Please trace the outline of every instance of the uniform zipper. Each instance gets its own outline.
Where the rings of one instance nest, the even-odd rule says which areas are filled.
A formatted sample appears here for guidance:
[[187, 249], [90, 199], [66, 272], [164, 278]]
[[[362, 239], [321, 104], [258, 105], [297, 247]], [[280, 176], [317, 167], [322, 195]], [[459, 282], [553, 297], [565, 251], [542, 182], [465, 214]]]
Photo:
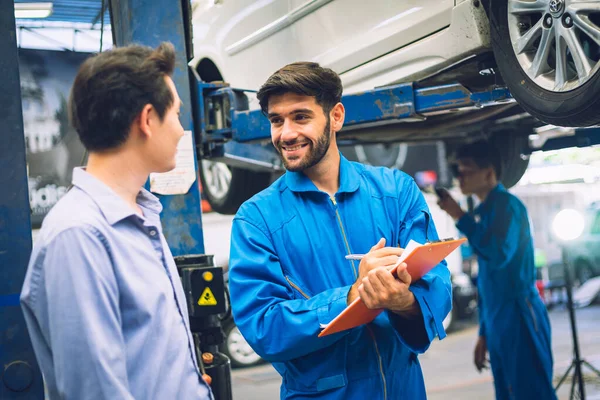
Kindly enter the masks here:
[[379, 368], [382, 380], [383, 388], [384, 400], [388, 399], [387, 398], [387, 388], [386, 381], [383, 369], [382, 360], [374, 334], [369, 326], [368, 325], [366, 326], [373, 340], [378, 360]]
[[[347, 254], [351, 254], [351, 252], [347, 238], [345, 232], [339, 212], [337, 205], [337, 203], [334, 196], [331, 196], [330, 199], [332, 201], [335, 211], [336, 216], [339, 224], [345, 245], [346, 246]], [[351, 262], [352, 267], [355, 279], [358, 279], [358, 276], [355, 265], [354, 260], [350, 260]]]
[[[367, 329], [368, 329], [373, 341], [376, 352], [377, 357], [382, 380], [384, 396], [384, 400], [388, 399], [387, 398], [387, 387], [384, 373], [383, 368], [382, 360], [375, 337], [370, 327], [367, 324]], [[345, 232], [339, 212], [336, 201], [335, 196], [331, 196], [330, 199], [334, 207], [336, 216], [340, 227], [343, 238], [346, 248], [348, 254], [351, 254], [351, 251]], [[352, 266], [353, 270], [355, 279], [358, 279], [358, 275], [356, 269], [354, 261], [350, 259]]]
[[286, 274], [285, 278], [290, 285], [291, 286], [295, 289], [303, 296], [307, 299], [311, 298], [303, 292], [296, 284], [291, 281], [287, 275]]

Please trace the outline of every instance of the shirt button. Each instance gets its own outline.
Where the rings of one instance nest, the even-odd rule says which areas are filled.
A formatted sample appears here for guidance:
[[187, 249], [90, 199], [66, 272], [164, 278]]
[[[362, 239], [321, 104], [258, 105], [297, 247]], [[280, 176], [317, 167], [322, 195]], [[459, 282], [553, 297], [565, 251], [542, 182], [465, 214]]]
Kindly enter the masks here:
[[150, 230], [149, 234], [154, 237], [155, 235], [156, 237], [157, 232], [154, 230]]

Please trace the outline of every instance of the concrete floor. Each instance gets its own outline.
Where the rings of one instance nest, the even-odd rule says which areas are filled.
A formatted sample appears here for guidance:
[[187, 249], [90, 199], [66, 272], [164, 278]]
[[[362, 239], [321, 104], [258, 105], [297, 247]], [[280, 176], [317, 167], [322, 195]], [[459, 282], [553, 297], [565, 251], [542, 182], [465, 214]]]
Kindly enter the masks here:
[[[472, 363], [472, 353], [477, 333], [476, 322], [463, 322], [459, 330], [450, 334], [445, 340], [434, 342], [428, 352], [420, 357], [427, 387], [428, 399], [433, 400], [451, 399], [472, 400], [494, 399], [492, 377], [489, 371], [479, 374]], [[234, 400], [279, 400], [279, 388], [281, 381], [278, 374], [268, 363], [254, 368], [233, 370], [233, 385]], [[595, 367], [600, 369], [600, 305], [595, 305], [577, 310], [577, 320], [580, 344], [583, 357]], [[552, 327], [555, 382], [564, 374], [572, 360], [572, 342], [568, 314], [565, 309], [557, 308], [550, 312]], [[586, 399], [591, 400], [600, 400], [600, 378], [594, 376], [591, 371], [584, 368], [586, 383]], [[569, 398], [570, 378], [559, 390], [558, 395], [560, 400]]]

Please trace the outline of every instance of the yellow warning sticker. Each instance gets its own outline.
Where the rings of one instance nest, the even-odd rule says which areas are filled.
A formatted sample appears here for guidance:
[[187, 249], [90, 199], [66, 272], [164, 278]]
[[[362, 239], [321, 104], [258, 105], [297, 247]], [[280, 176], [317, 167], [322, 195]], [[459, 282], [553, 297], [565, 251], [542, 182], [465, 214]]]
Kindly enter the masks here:
[[209, 287], [206, 287], [198, 301], [198, 305], [203, 306], [213, 306], [217, 305], [217, 301]]

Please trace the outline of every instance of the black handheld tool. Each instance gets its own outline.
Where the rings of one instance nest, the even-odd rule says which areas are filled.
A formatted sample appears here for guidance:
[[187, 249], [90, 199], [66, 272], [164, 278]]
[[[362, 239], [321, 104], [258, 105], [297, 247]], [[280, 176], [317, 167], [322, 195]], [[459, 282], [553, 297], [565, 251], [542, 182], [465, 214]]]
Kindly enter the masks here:
[[439, 199], [442, 200], [446, 199], [449, 195], [447, 189], [437, 186], [439, 187], [435, 187], [435, 192]]

